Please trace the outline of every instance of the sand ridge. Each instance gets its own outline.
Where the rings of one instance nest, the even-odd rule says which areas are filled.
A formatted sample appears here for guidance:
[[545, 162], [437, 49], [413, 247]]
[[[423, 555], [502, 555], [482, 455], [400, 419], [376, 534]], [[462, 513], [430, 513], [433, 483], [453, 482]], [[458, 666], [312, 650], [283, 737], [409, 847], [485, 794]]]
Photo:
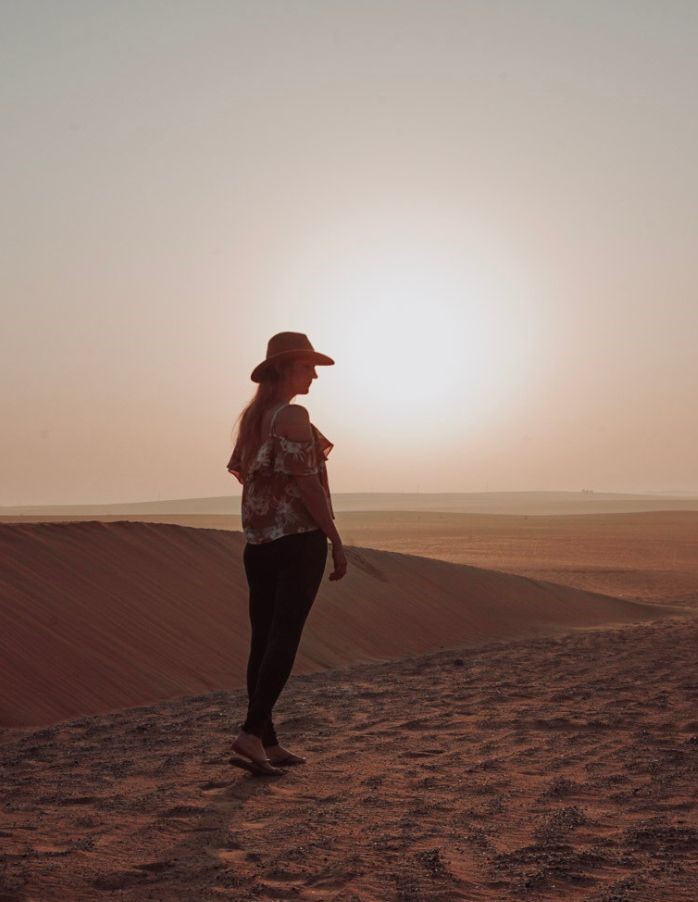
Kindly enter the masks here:
[[[6, 692], [0, 707], [0, 727], [45, 724], [85, 714], [243, 685], [248, 647], [247, 588], [242, 565], [242, 534], [161, 524], [87, 521], [61, 524], [0, 524], [0, 557], [3, 561], [0, 648]], [[571, 628], [643, 620], [658, 616], [653, 607], [499, 572], [397, 553], [364, 548], [349, 548], [349, 575], [339, 583], [324, 581], [305, 630], [296, 666], [297, 673], [418, 654], [444, 647], [545, 634]]]
[[[337, 523], [346, 544], [400, 552], [503, 571], [610, 595], [651, 600], [693, 604], [698, 601], [698, 510], [664, 510], [599, 513], [596, 504], [588, 503], [586, 512], [551, 515], [546, 508], [534, 515], [526, 507], [520, 514], [502, 513], [493, 514], [430, 510], [388, 510], [338, 511]], [[130, 522], [152, 522], [210, 529], [241, 531], [240, 517], [230, 514], [176, 513], [127, 514]], [[63, 522], [71, 517], [26, 516], [5, 519], [9, 522]], [[101, 522], [118, 522], [125, 516], [100, 516]], [[72, 521], [84, 521], [88, 517], [76, 514]]]
[[698, 603], [698, 511], [666, 511], [554, 516], [498, 516], [434, 512], [388, 512], [344, 513], [340, 522], [342, 533], [351, 542], [385, 550], [393, 550], [508, 572], [614, 596], [693, 605]]

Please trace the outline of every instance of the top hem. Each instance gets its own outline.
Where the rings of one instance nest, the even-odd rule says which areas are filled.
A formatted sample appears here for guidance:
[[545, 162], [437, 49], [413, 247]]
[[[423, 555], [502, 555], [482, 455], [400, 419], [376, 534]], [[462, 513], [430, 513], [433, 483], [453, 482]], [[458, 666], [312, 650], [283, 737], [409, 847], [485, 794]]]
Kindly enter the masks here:
[[278, 535], [273, 538], [265, 538], [261, 539], [253, 538], [244, 533], [248, 544], [258, 545], [269, 544], [282, 538], [288, 537], [289, 536], [303, 534], [311, 532], [323, 531], [317, 526], [306, 528]]

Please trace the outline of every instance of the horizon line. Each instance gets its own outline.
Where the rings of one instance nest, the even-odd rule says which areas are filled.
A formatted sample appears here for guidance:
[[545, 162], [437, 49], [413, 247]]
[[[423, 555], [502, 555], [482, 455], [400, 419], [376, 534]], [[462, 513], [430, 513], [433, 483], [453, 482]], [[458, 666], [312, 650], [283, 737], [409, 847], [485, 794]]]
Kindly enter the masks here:
[[[514, 495], [567, 495], [603, 498], [656, 498], [684, 500], [698, 500], [698, 491], [683, 490], [665, 491], [658, 490], [634, 491], [609, 491], [589, 489], [527, 489], [525, 490], [506, 490], [431, 492], [417, 491], [404, 491], [382, 492], [371, 491], [333, 492], [332, 498], [352, 496], [407, 496], [442, 497], [467, 496], [472, 497]], [[9, 504], [0, 506], [0, 514], [6, 510], [44, 510], [48, 508], [81, 508], [138, 506], [193, 502], [202, 502], [225, 499], [235, 500], [241, 498], [241, 493], [216, 495], [163, 498], [151, 498], [144, 500], [46, 503], [42, 504]]]

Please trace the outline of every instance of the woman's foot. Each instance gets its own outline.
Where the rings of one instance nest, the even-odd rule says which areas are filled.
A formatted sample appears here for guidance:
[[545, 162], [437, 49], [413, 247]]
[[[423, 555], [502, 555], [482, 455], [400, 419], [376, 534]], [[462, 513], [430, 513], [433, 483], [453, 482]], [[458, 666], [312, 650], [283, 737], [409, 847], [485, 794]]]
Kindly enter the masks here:
[[294, 754], [279, 744], [264, 747], [264, 752], [272, 765], [293, 765], [306, 763], [306, 758]]
[[[280, 775], [285, 772], [273, 764], [267, 756], [260, 738], [244, 731], [240, 732], [232, 744], [232, 750], [244, 759], [251, 763], [254, 772], [272, 775]], [[241, 762], [231, 759], [231, 763], [238, 765]]]

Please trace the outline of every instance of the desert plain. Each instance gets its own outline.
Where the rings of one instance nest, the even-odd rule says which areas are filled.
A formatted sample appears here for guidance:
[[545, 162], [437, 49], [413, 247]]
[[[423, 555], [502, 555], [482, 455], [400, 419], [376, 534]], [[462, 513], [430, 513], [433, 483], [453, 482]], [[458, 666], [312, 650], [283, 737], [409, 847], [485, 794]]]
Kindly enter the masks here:
[[584, 499], [584, 511], [520, 505], [507, 511], [340, 509], [336, 520], [348, 545], [349, 573], [339, 584], [324, 581], [307, 625], [293, 675], [277, 707], [276, 724], [284, 742], [309, 760], [278, 778], [257, 778], [229, 766], [230, 741], [244, 714], [247, 613], [239, 519], [216, 511], [115, 514], [7, 514], [0, 523], [2, 695], [0, 703], [0, 900], [320, 900], [324, 902], [444, 902], [467, 900], [695, 901], [698, 886], [698, 507], [630, 504], [611, 510]]

